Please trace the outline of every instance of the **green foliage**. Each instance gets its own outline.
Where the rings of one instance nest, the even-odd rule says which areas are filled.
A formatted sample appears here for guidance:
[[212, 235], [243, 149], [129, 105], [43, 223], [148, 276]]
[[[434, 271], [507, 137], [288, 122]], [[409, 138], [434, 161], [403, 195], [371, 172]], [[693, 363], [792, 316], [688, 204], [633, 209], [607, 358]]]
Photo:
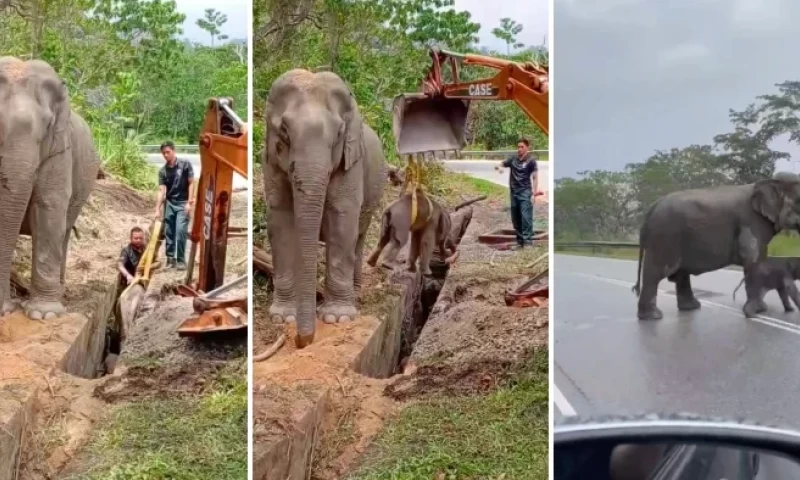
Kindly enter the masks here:
[[214, 44], [215, 39], [224, 40], [228, 38], [227, 35], [220, 35], [221, 30], [220, 29], [227, 21], [227, 17], [224, 13], [219, 12], [212, 8], [205, 9], [205, 18], [198, 19], [196, 23], [200, 28], [208, 32], [210, 36], [212, 47]]
[[[53, 66], [69, 87], [72, 106], [86, 119], [95, 134], [105, 169], [137, 188], [151, 188], [152, 171], [134, 143], [159, 143], [167, 139], [180, 143], [196, 143], [208, 98], [212, 96], [229, 96], [234, 98], [234, 106], [241, 117], [247, 120], [247, 54], [243, 45], [230, 43], [210, 48], [180, 40], [185, 15], [177, 11], [175, 0], [38, 0], [19, 3], [20, 7], [0, 10], [0, 54], [45, 60]], [[224, 24], [225, 15], [213, 10], [207, 16], [217, 30]], [[216, 38], [223, 39], [217, 31]]]
[[516, 49], [524, 47], [524, 43], [519, 43], [516, 39], [518, 34], [523, 30], [523, 25], [509, 18], [501, 18], [501, 26], [493, 29], [492, 34], [499, 39], [503, 40], [507, 46], [507, 54], [510, 54], [510, 50], [512, 46]]
[[779, 94], [759, 96], [760, 104], [751, 104], [741, 111], [731, 110], [729, 115], [733, 128], [732, 132], [715, 136], [711, 145], [697, 145], [656, 152], [644, 162], [628, 164], [622, 172], [596, 171], [579, 173], [579, 178], [557, 179], [554, 197], [555, 236], [560, 240], [636, 240], [643, 215], [658, 198], [675, 191], [733, 184], [747, 184], [774, 175], [776, 161], [790, 157], [787, 153], [773, 150], [768, 145], [779, 136], [788, 135], [791, 142], [800, 143], [800, 82], [785, 82], [778, 85]]
[[161, 479], [190, 480], [247, 478], [247, 390], [246, 363], [242, 361], [209, 379], [209, 390], [201, 396], [175, 394], [172, 398], [150, 398], [138, 400], [116, 406], [109, 418], [105, 419], [93, 433], [86, 450], [85, 467], [80, 474], [68, 477], [75, 480], [130, 480]]
[[[521, 61], [533, 61], [538, 53], [530, 49], [510, 56], [479, 50], [476, 44], [480, 24], [473, 22], [469, 12], [456, 10], [452, 0], [254, 0], [254, 107], [257, 118], [261, 119], [270, 85], [279, 75], [293, 68], [317, 69], [324, 68], [335, 72], [347, 82], [355, 95], [365, 120], [378, 134], [384, 144], [390, 163], [401, 164], [395, 157], [393, 145], [391, 104], [394, 97], [399, 94], [418, 91], [422, 80], [430, 64], [428, 47], [437, 47], [467, 53], [479, 53]], [[520, 135], [528, 136], [537, 148], [547, 149], [547, 139], [513, 102], [473, 102], [468, 123], [468, 140], [471, 145], [485, 145], [491, 148], [513, 148]], [[461, 71], [463, 80], [492, 77], [497, 71], [465, 66]], [[263, 146], [264, 126], [261, 120], [254, 129], [255, 151]]]

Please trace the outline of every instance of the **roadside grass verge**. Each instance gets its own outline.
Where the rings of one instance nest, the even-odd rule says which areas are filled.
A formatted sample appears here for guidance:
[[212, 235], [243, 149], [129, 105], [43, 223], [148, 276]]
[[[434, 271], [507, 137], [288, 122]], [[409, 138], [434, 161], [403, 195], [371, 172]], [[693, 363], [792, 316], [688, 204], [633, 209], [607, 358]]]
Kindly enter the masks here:
[[117, 405], [92, 434], [92, 438], [86, 448], [91, 466], [85, 469], [83, 473], [69, 478], [87, 480], [122, 480], [151, 479], [196, 480], [231, 478], [247, 478], [247, 390], [246, 363], [241, 361], [208, 381], [212, 384], [206, 394], [172, 398], [150, 398]]
[[364, 463], [348, 480], [398, 480], [428, 478], [461, 478], [466, 479], [489, 478], [538, 479], [547, 478], [548, 470], [548, 349], [542, 347], [534, 353], [526, 366], [509, 382], [499, 389], [484, 396], [438, 396], [421, 400], [405, 408], [397, 418], [389, 422], [367, 452]]

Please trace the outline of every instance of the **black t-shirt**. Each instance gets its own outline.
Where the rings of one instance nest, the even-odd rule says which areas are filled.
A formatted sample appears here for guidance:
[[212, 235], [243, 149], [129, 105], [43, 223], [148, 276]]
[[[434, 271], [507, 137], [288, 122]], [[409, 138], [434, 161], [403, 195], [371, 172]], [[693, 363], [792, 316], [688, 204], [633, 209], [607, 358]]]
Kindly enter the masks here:
[[510, 169], [509, 182], [510, 191], [515, 193], [527, 191], [532, 191], [531, 177], [533, 173], [538, 171], [536, 160], [529, 152], [524, 158], [522, 162], [517, 154], [513, 154], [503, 162], [503, 166]]
[[184, 202], [189, 200], [189, 180], [193, 178], [193, 168], [190, 162], [177, 158], [174, 167], [170, 167], [166, 164], [159, 170], [159, 185], [166, 186], [166, 200], [170, 202]]
[[137, 268], [142, 256], [144, 249], [140, 250], [136, 250], [129, 244], [121, 250], [121, 252], [118, 261], [123, 263], [125, 270], [131, 275], [135, 276]]

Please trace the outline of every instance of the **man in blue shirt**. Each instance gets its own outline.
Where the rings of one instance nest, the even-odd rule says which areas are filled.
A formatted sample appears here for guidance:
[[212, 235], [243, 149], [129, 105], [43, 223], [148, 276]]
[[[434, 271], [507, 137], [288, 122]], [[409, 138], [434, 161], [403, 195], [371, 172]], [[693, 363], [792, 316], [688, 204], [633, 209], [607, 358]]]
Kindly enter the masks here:
[[194, 204], [193, 184], [194, 180], [193, 168], [190, 162], [176, 157], [174, 144], [168, 141], [161, 145], [161, 152], [165, 160], [165, 165], [159, 170], [159, 194], [156, 209], [156, 217], [164, 220], [163, 234], [165, 238], [165, 246], [167, 261], [167, 267], [175, 267], [179, 270], [186, 270], [185, 255], [185, 248], [187, 243], [189, 218]]
[[518, 142], [516, 155], [512, 155], [496, 168], [501, 173], [503, 167], [510, 169], [509, 178], [509, 185], [511, 200], [511, 214], [513, 227], [516, 232], [517, 248], [522, 248], [533, 245], [533, 209], [534, 187], [538, 187], [536, 175], [538, 170], [536, 161], [529, 149], [529, 141], [522, 137]]

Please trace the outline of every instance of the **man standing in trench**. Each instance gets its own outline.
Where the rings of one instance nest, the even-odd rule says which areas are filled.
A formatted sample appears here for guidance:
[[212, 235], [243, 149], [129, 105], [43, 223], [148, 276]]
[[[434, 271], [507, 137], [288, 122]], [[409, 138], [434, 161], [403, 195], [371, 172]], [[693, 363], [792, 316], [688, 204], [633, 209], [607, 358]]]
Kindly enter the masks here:
[[512, 155], [494, 169], [502, 173], [504, 167], [510, 169], [509, 180], [509, 186], [511, 198], [511, 214], [513, 227], [516, 233], [517, 249], [533, 246], [533, 210], [534, 192], [538, 190], [537, 167], [536, 160], [529, 150], [529, 141], [525, 138], [521, 138], [518, 142], [516, 155]]
[[189, 219], [194, 203], [193, 180], [194, 182], [193, 168], [190, 162], [176, 157], [174, 143], [167, 141], [161, 145], [161, 152], [166, 162], [159, 172], [159, 194], [156, 209], [156, 218], [164, 218], [165, 251], [167, 259], [167, 268], [174, 267], [181, 271], [186, 270], [185, 254], [188, 232]]

